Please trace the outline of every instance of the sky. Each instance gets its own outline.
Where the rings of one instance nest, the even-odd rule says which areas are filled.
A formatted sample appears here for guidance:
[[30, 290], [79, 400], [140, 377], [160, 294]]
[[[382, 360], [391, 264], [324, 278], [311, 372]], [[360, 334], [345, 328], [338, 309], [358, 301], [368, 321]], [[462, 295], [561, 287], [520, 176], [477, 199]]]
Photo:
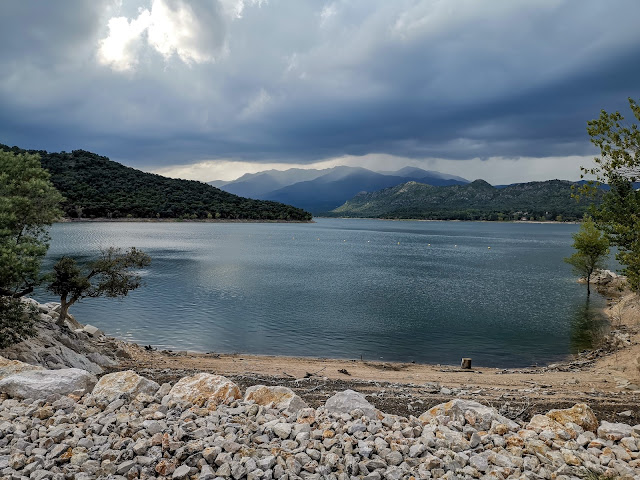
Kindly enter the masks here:
[[59, 2], [35, 0], [2, 0], [0, 12], [0, 143], [50, 151], [85, 149], [142, 170], [197, 180], [230, 180], [240, 175], [274, 168], [324, 168], [337, 165], [361, 166], [377, 170], [392, 170], [412, 165], [473, 179], [482, 178], [494, 184], [551, 179], [579, 179], [579, 165], [590, 165], [596, 152], [586, 133], [586, 122], [597, 117], [601, 109], [629, 114], [627, 97], [640, 98], [640, 3], [636, 0], [344, 0], [66, 0]]

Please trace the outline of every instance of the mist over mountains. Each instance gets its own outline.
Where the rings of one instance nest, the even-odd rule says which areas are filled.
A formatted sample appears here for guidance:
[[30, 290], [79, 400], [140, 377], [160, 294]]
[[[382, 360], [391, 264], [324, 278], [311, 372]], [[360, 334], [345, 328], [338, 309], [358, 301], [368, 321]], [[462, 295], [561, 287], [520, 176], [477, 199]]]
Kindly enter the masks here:
[[263, 200], [282, 202], [302, 208], [316, 215], [328, 212], [340, 206], [360, 192], [372, 192], [413, 181], [434, 186], [461, 185], [469, 183], [466, 179], [454, 175], [412, 167], [405, 167], [396, 171], [375, 172], [361, 167], [338, 166], [326, 169], [291, 169], [283, 171], [270, 170], [253, 174], [246, 174], [234, 181], [213, 181], [209, 184], [235, 195]]

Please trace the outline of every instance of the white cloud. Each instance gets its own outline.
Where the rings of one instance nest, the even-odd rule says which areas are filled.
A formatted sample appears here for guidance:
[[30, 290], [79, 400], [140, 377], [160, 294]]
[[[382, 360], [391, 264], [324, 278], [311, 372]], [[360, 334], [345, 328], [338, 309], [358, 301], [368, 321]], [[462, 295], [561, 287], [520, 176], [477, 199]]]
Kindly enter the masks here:
[[100, 41], [98, 52], [98, 59], [100, 63], [110, 66], [115, 70], [120, 71], [124, 71], [132, 69], [138, 62], [137, 57], [137, 51], [140, 47], [141, 37], [150, 24], [151, 16], [149, 10], [143, 10], [137, 18], [130, 21], [125, 17], [114, 17], [110, 19], [108, 24], [109, 32], [108, 37]]
[[108, 23], [109, 31], [108, 36], [99, 42], [98, 61], [118, 71], [133, 70], [138, 63], [141, 47], [144, 42], [167, 61], [175, 56], [186, 64], [198, 64], [212, 62], [227, 53], [226, 40], [227, 23], [240, 18], [247, 5], [262, 5], [263, 0], [212, 0], [208, 2], [192, 2], [184, 0], [152, 0], [150, 10], [141, 8], [136, 18], [112, 17]]

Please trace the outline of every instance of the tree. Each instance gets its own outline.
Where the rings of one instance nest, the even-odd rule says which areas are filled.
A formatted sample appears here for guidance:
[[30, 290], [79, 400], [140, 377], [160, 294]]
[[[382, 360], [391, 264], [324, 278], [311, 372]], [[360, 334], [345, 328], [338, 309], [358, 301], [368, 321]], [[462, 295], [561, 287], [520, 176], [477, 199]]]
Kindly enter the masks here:
[[586, 215], [579, 231], [572, 235], [574, 241], [573, 246], [576, 252], [563, 260], [572, 266], [575, 273], [580, 276], [585, 278], [587, 282], [587, 295], [590, 296], [590, 282], [592, 274], [596, 271], [605, 268], [605, 260], [609, 252], [609, 243], [607, 238], [597, 228], [593, 220]]
[[[599, 148], [601, 156], [594, 159], [595, 166], [588, 168], [582, 166], [583, 178], [586, 174], [595, 176], [597, 182], [610, 185], [610, 190], [604, 194], [602, 205], [593, 211], [596, 223], [606, 234], [611, 244], [618, 247], [617, 259], [623, 267], [623, 273], [627, 275], [629, 286], [634, 292], [640, 292], [640, 191], [634, 188], [633, 182], [640, 180], [640, 130], [636, 124], [628, 125], [624, 122], [624, 118], [619, 112], [611, 113], [602, 110], [599, 118], [588, 122], [587, 130], [593, 144]], [[640, 105], [629, 97], [629, 106], [635, 118], [640, 121]], [[593, 193], [595, 186], [587, 185], [582, 189], [582, 193]]]
[[50, 182], [50, 175], [41, 167], [38, 155], [22, 154], [16, 155], [10, 152], [0, 151], [0, 296], [18, 298], [30, 293], [41, 281], [40, 270], [41, 262], [47, 252], [49, 239], [47, 227], [62, 215], [59, 205], [63, 198]]
[[29, 154], [15, 154], [11, 152], [0, 151], [0, 345], [7, 346], [34, 334], [33, 323], [38, 314], [19, 299], [30, 292], [43, 281], [40, 271], [41, 263], [48, 249], [48, 226], [62, 215], [59, 205], [63, 198], [50, 182], [49, 174], [41, 166], [38, 156]]
[[147, 254], [133, 247], [124, 252], [118, 248], [112, 247], [102, 251], [100, 258], [88, 264], [84, 268], [78, 265], [75, 259], [68, 257], [63, 257], [54, 265], [54, 278], [47, 288], [50, 292], [60, 296], [61, 308], [58, 324], [63, 324], [68, 317], [68, 311], [70, 307], [81, 299], [101, 297], [120, 298], [141, 286], [141, 277], [135, 270], [150, 265], [151, 259]]

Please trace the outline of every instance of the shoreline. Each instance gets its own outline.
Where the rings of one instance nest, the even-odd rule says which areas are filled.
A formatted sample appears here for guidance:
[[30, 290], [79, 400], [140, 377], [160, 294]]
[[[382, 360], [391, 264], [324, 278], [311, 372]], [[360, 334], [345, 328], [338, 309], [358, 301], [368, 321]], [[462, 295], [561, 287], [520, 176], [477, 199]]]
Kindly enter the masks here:
[[523, 418], [555, 408], [567, 408], [577, 402], [589, 403], [599, 417], [608, 421], [640, 424], [640, 303], [636, 295], [618, 291], [616, 281], [609, 283], [610, 302], [605, 312], [610, 320], [612, 331], [601, 346], [550, 365], [519, 368], [473, 367], [467, 370], [454, 365], [392, 362], [302, 357], [157, 351], [122, 339], [106, 336], [96, 328], [75, 323], [68, 328], [58, 326], [54, 321], [59, 304], [39, 304], [40, 311], [45, 313], [40, 321], [38, 336], [0, 351], [0, 356], [53, 369], [72, 367], [91, 371], [99, 376], [116, 371], [132, 370], [159, 383], [174, 383], [183, 377], [198, 372], [212, 373], [225, 376], [245, 388], [256, 384], [288, 386], [312, 406], [319, 406], [335, 392], [350, 389], [364, 393], [380, 410], [399, 415], [407, 416], [453, 398], [468, 399], [516, 413]]
[[390, 218], [368, 217], [354, 217], [326, 216], [318, 215], [313, 218], [350, 220], [376, 220], [398, 222], [408, 221], [423, 222], [466, 222], [473, 223], [471, 222], [484, 223], [501, 223], [508, 224], [512, 223], [527, 224], [580, 224], [580, 221], [559, 221], [553, 220], [545, 221], [533, 220], [535, 221], [519, 220], [473, 220], [451, 219], [434, 219], [412, 218]]
[[[223, 375], [244, 386], [260, 384], [289, 386], [310, 403], [319, 405], [334, 392], [348, 388], [370, 395], [378, 407], [407, 417], [416, 408], [434, 405], [453, 397], [471, 399], [490, 405], [502, 405], [504, 409], [522, 410], [524, 419], [552, 408], [564, 408], [578, 402], [587, 402], [601, 418], [617, 422], [640, 423], [640, 370], [634, 370], [634, 358], [640, 359], [640, 307], [637, 296], [627, 294], [620, 297], [604, 311], [611, 322], [613, 337], [605, 345], [543, 367], [507, 368], [475, 367], [464, 369], [454, 365], [409, 363], [323, 358], [186, 352], [150, 351], [136, 344], [128, 344], [129, 359], [122, 360], [118, 369], [131, 369], [158, 382], [175, 381], [185, 375], [201, 371]], [[626, 301], [624, 324], [616, 322], [617, 306]], [[622, 339], [627, 339], [628, 343], [621, 345]]]
[[53, 223], [298, 223], [302, 224], [315, 223], [313, 219], [308, 221], [298, 220], [287, 220], [233, 219], [190, 219], [168, 218], [79, 218], [69, 218], [65, 217]]

